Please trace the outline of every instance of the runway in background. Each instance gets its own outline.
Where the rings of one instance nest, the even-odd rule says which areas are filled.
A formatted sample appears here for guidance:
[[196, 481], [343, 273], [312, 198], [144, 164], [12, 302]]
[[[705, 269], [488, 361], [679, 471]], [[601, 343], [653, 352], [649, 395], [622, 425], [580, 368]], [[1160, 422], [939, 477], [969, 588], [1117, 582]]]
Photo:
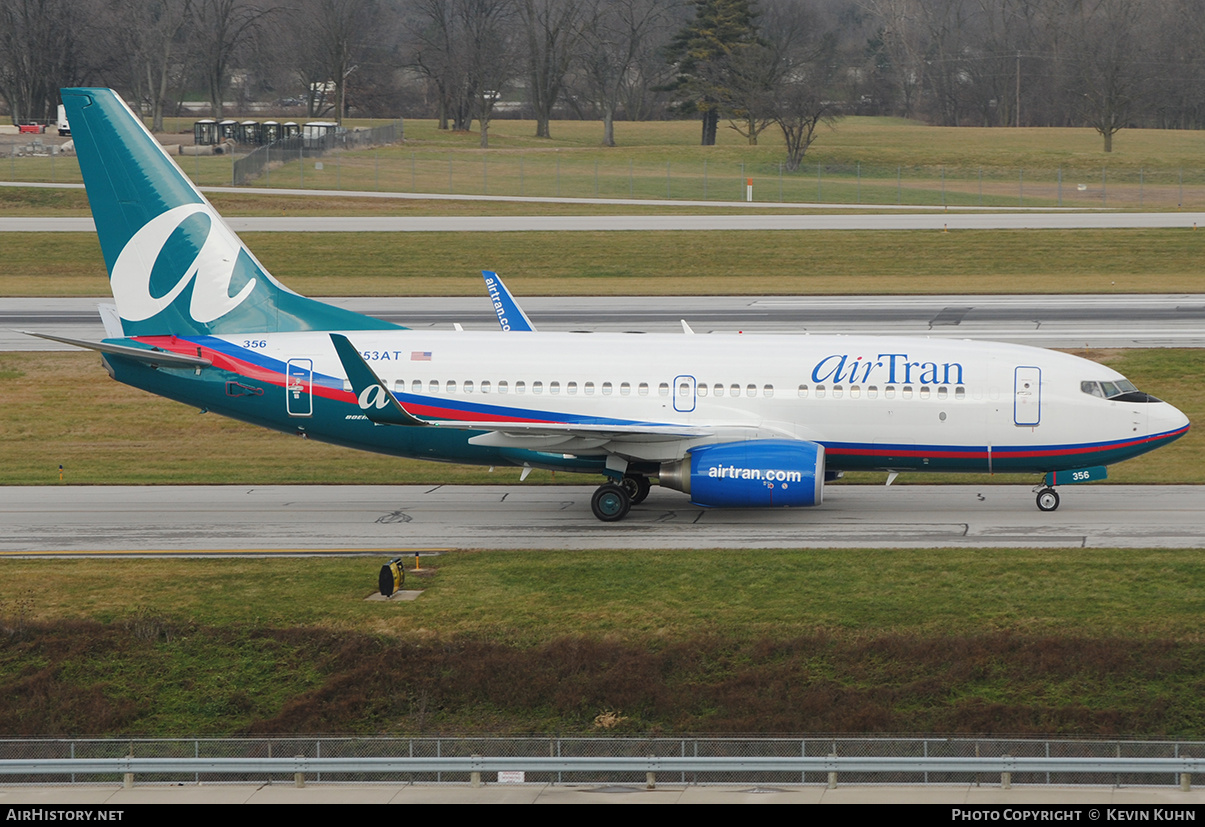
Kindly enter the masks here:
[[[1160, 295], [907, 296], [518, 297], [525, 310], [540, 331], [651, 332], [681, 333], [684, 318], [696, 333], [783, 333], [899, 335], [981, 339], [1062, 348], [1103, 347], [1205, 347], [1205, 294], [1164, 294]], [[0, 350], [71, 350], [68, 346], [20, 334], [23, 329], [80, 339], [99, 339], [104, 335], [95, 305], [112, 302], [112, 297], [96, 298], [0, 298]], [[495, 314], [483, 287], [480, 297], [450, 298], [332, 298], [324, 301], [417, 329], [450, 329], [457, 323], [474, 330], [498, 330]]]

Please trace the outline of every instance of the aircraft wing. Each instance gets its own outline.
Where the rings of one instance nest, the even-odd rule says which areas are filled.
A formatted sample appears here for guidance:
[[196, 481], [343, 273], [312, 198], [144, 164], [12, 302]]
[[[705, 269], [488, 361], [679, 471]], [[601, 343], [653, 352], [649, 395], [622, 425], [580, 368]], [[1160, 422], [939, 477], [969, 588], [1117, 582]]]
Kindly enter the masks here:
[[610, 443], [621, 443], [626, 446], [664, 442], [692, 441], [715, 435], [716, 430], [706, 426], [667, 425], [654, 423], [565, 423], [536, 421], [423, 419], [413, 414], [396, 398], [344, 335], [331, 332], [330, 337], [365, 416], [376, 424], [488, 432], [471, 438], [469, 442], [479, 445], [541, 449], [570, 446], [576, 450], [601, 447]]
[[577, 423], [527, 422], [502, 421], [496, 422], [469, 420], [429, 420], [424, 423], [431, 427], [458, 430], [486, 430], [508, 437], [543, 436], [586, 436], [649, 442], [675, 440], [713, 435], [714, 430], [704, 427], [657, 425], [653, 424], [617, 425], [613, 424], [600, 425]]

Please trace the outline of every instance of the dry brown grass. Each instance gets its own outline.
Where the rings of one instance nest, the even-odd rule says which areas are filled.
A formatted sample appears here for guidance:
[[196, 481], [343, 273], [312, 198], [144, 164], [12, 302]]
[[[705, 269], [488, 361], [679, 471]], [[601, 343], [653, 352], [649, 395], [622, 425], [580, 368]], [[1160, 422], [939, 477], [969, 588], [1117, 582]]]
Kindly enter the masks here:
[[[501, 272], [516, 295], [904, 295], [909, 294], [1205, 292], [1205, 270], [1199, 266], [1205, 234], [1182, 229], [1163, 230], [1042, 230], [933, 232], [805, 231], [425, 233], [245, 233], [246, 242], [268, 269], [291, 288], [310, 296], [481, 296], [480, 270]], [[109, 290], [96, 238], [86, 234], [6, 233], [6, 267], [0, 275], [0, 296], [105, 296]]]

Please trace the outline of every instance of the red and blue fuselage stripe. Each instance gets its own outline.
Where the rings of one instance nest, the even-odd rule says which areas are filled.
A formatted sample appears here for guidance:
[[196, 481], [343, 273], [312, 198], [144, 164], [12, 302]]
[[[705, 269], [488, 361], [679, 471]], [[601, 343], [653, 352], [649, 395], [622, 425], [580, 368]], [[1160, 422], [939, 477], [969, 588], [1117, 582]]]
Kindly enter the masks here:
[[[1012, 468], [1066, 468], [1115, 462], [1153, 449], [1185, 435], [1188, 425], [1171, 431], [1129, 439], [1097, 442], [1018, 446], [889, 444], [822, 440], [832, 467], [884, 467], [892, 465], [941, 468], [954, 466], [968, 470], [1008, 470]], [[591, 416], [447, 399], [436, 399], [429, 395], [392, 392], [410, 411], [420, 417], [464, 421], [636, 426], [647, 425], [670, 427], [676, 424]], [[216, 367], [233, 372], [245, 378], [285, 388], [287, 364], [264, 353], [212, 336], [180, 337], [176, 336], [137, 337], [136, 341], [169, 351], [211, 359]], [[355, 394], [345, 389], [343, 378], [315, 372], [312, 376], [312, 391], [315, 396], [356, 405]]]
[[[447, 399], [435, 399], [431, 396], [394, 391], [393, 395], [412, 413], [421, 417], [465, 421], [533, 423], [592, 425], [673, 427], [673, 423], [591, 416]], [[286, 386], [286, 363], [250, 348], [245, 348], [215, 337], [164, 337], [138, 337], [136, 341], [165, 350], [210, 359], [217, 368], [234, 372], [245, 378], [282, 387]], [[355, 393], [344, 389], [343, 378], [315, 372], [311, 375], [312, 393], [316, 396], [356, 405]]]

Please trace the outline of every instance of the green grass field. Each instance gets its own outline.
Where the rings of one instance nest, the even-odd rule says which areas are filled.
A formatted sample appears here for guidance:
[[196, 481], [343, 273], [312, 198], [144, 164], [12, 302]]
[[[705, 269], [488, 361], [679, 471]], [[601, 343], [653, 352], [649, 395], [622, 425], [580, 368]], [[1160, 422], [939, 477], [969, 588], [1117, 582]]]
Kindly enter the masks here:
[[[425, 591], [417, 602], [367, 603], [381, 561], [367, 559], [118, 561], [83, 567], [62, 562], [5, 560], [0, 597], [0, 727], [7, 735], [309, 733], [408, 734], [457, 733], [592, 733], [597, 714], [616, 711], [623, 720], [611, 733], [884, 733], [1039, 734], [1199, 738], [1205, 719], [1205, 656], [1199, 622], [1205, 561], [1184, 551], [984, 550], [862, 551], [503, 552], [450, 554], [424, 564], [425, 577], [408, 576], [408, 586]], [[67, 568], [80, 572], [80, 588], [50, 589]]]
[[[490, 268], [502, 274], [516, 295], [684, 295], [1075, 293], [1205, 292], [1205, 230], [1165, 230], [845, 231], [581, 232], [463, 233], [243, 233], [245, 241], [269, 270], [293, 289], [310, 296], [483, 296], [479, 271]], [[109, 293], [104, 264], [94, 235], [73, 233], [5, 233], [5, 266], [0, 275], [0, 296], [102, 296]]]
[[[851, 117], [839, 120], [833, 128], [821, 127], [818, 140], [809, 151], [807, 160], [844, 165], [859, 162], [882, 166], [947, 166], [952, 168], [1009, 167], [1094, 169], [1106, 162], [1119, 170], [1145, 167], [1200, 167], [1205, 145], [1205, 133], [1188, 130], [1125, 129], [1116, 135], [1113, 153], [1104, 154], [1099, 136], [1094, 129], [937, 127], [897, 118]], [[780, 132], [768, 129], [754, 148], [732, 129], [719, 129], [716, 147], [699, 147], [700, 124], [696, 121], [619, 122], [616, 126], [617, 148], [602, 147], [602, 123], [589, 121], [556, 121], [551, 124], [552, 139], [536, 139], [534, 121], [495, 119], [490, 126], [490, 149], [513, 153], [526, 150], [578, 151], [600, 158], [619, 155], [643, 161], [695, 161], [708, 157], [724, 163], [775, 163], [784, 150]], [[405, 119], [406, 149], [479, 153], [479, 133], [439, 131], [435, 120]], [[191, 134], [191, 120], [167, 119], [167, 131]], [[348, 128], [378, 126], [386, 121], [351, 120]]]

